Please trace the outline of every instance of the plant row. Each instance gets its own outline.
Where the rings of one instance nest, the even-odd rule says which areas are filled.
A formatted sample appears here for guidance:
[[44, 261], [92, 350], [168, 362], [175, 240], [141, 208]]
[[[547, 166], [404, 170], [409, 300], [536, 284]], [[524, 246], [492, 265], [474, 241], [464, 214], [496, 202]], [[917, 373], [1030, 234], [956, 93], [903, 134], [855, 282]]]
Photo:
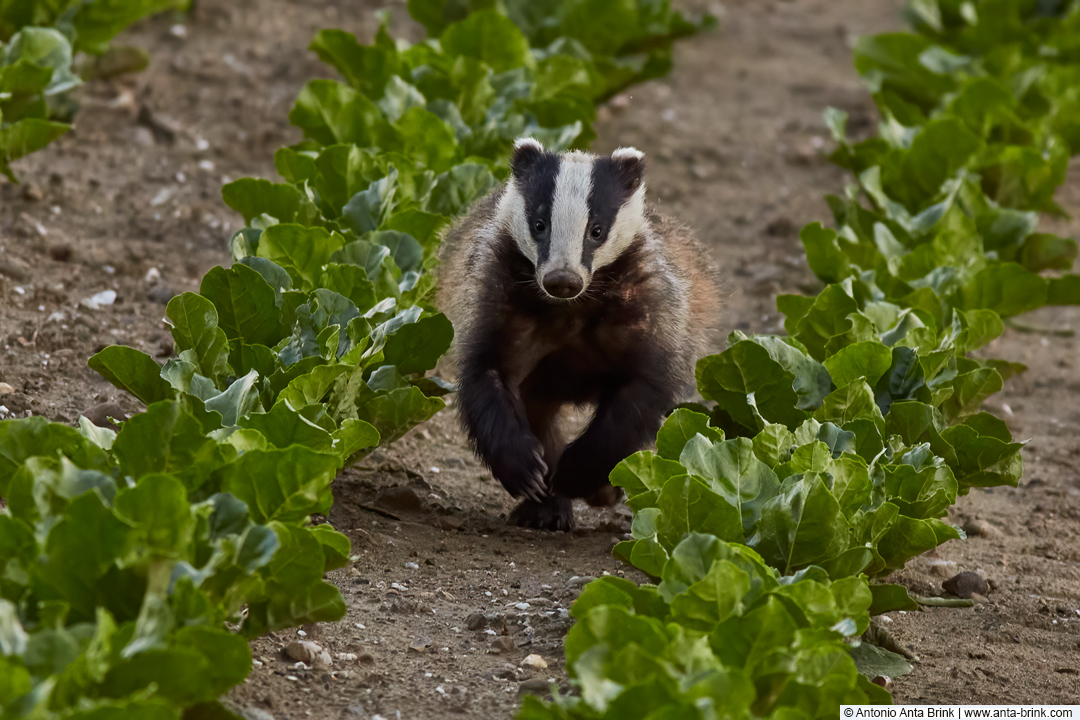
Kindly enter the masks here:
[[931, 0], [912, 3], [909, 15], [917, 31], [863, 38], [855, 48], [855, 65], [872, 92], [881, 118], [878, 134], [859, 142], [846, 137], [844, 113], [830, 109], [825, 118], [839, 146], [831, 158], [854, 175], [844, 196], [829, 197], [836, 229], [810, 224], [800, 234], [810, 267], [826, 287], [816, 296], [782, 295], [778, 301], [787, 336], [732, 334], [727, 350], [697, 363], [698, 388], [706, 402], [673, 412], [659, 433], [655, 450], [628, 457], [610, 476], [635, 512], [631, 539], [616, 546], [615, 554], [659, 581], [658, 586], [605, 578], [588, 585], [573, 612], [578, 621], [567, 639], [567, 666], [581, 694], [546, 704], [528, 698], [521, 718], [836, 717], [841, 704], [888, 701], [888, 694], [855, 672], [887, 675], [907, 670], [897, 657], [857, 641], [872, 614], [917, 607], [901, 586], [868, 582], [902, 568], [908, 559], [964, 534], [943, 520], [957, 497], [976, 487], [1017, 485], [1022, 473], [1021, 447], [1002, 420], [981, 408], [1023, 366], [978, 353], [1002, 333], [1005, 319], [1048, 305], [1080, 304], [1080, 277], [1069, 273], [1077, 256], [1077, 241], [1037, 231], [1039, 212], [1061, 214], [1053, 198], [1070, 157], [1080, 152], [1080, 3]]
[[435, 414], [449, 386], [427, 374], [450, 345], [453, 328], [427, 305], [439, 232], [457, 214], [505, 175], [513, 139], [529, 133], [557, 149], [588, 143], [596, 102], [627, 84], [667, 71], [672, 40], [696, 29], [662, 2], [509, 2], [497, 8], [412, 0], [410, 10], [433, 36], [413, 46], [393, 39], [384, 23], [371, 46], [335, 29], [319, 33], [312, 46], [346, 81], [316, 80], [304, 87], [290, 117], [306, 139], [274, 156], [283, 183], [247, 178], [224, 187], [224, 201], [243, 216], [246, 226], [230, 241], [235, 263], [207, 272], [199, 289], [173, 298], [165, 309], [177, 352], [164, 366], [134, 348], [110, 346], [89, 360], [90, 367], [148, 407], [116, 428], [98, 428], [83, 419], [78, 430], [36, 418], [0, 422], [0, 546], [0, 716], [44, 718], [230, 717], [217, 698], [248, 675], [252, 663], [246, 639], [275, 629], [342, 618], [346, 604], [323, 574], [349, 562], [350, 541], [327, 524], [313, 525], [310, 516], [330, 511], [332, 480], [341, 468]]
[[[70, 119], [76, 109], [68, 94], [83, 81], [75, 65], [76, 53], [99, 56], [109, 51], [109, 42], [121, 31], [144, 17], [167, 10], [187, 6], [185, 0], [0, 0], [0, 173], [15, 181], [10, 164], [21, 157], [41, 149], [70, 130]], [[94, 74], [95, 66], [85, 63], [82, 74]], [[132, 63], [129, 59], [116, 67], [125, 70]], [[140, 56], [136, 64], [146, 61]]]

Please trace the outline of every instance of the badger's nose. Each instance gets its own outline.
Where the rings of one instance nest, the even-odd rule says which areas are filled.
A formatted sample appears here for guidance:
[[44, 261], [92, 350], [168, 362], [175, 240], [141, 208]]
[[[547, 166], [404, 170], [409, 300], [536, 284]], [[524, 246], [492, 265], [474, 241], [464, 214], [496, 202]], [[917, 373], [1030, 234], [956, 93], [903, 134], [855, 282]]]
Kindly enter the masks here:
[[575, 298], [583, 290], [583, 281], [577, 273], [567, 269], [558, 269], [546, 273], [543, 278], [543, 286], [546, 292], [551, 296], [563, 299]]

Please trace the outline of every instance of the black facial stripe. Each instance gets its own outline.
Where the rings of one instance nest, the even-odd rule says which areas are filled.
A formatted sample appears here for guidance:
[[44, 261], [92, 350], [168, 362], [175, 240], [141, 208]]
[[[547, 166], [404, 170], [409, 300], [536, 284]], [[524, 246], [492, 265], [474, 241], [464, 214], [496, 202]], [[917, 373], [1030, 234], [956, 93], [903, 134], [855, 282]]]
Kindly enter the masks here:
[[[609, 157], [600, 157], [594, 161], [592, 173], [592, 187], [587, 201], [589, 212], [589, 223], [585, 231], [582, 261], [586, 268], [592, 269], [593, 256], [597, 248], [607, 241], [610, 230], [615, 220], [619, 210], [629, 197], [631, 190], [618, 164]], [[592, 228], [597, 225], [601, 225], [602, 233], [600, 239], [594, 239], [591, 235]]]
[[[551, 215], [556, 183], [560, 162], [559, 155], [545, 151], [541, 156], [534, 160], [522, 174], [514, 178], [524, 202], [527, 224], [538, 249], [538, 257], [541, 264], [546, 262], [550, 249]], [[538, 219], [544, 223], [544, 231], [538, 233], [535, 226]]]

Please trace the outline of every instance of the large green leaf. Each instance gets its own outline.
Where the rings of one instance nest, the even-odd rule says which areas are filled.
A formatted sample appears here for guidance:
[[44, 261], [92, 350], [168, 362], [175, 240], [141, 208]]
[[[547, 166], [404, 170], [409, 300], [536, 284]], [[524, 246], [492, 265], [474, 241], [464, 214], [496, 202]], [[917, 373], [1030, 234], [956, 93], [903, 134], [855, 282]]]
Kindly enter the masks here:
[[481, 10], [448, 27], [440, 39], [444, 50], [449, 54], [475, 58], [490, 66], [497, 72], [508, 71], [528, 64], [531, 58], [528, 41], [514, 23], [507, 17], [494, 10]]
[[203, 376], [213, 379], [224, 373], [228, 357], [228, 343], [225, 333], [218, 325], [218, 313], [212, 302], [208, 299], [196, 293], [186, 292], [171, 298], [166, 309], [166, 316], [171, 325], [172, 334], [178, 350], [185, 352], [190, 351], [192, 361]]
[[117, 387], [128, 392], [147, 405], [166, 399], [173, 393], [170, 386], [161, 376], [161, 367], [148, 355], [133, 348], [122, 346], [109, 346], [88, 359], [88, 366]]
[[428, 397], [416, 387], [410, 387], [393, 390], [364, 401], [356, 408], [357, 417], [373, 425], [378, 430], [382, 443], [387, 443], [397, 439], [414, 426], [430, 418], [446, 405], [441, 399]]
[[270, 521], [296, 522], [316, 512], [328, 512], [330, 503], [329, 486], [341, 465], [341, 460], [336, 454], [324, 453], [298, 444], [286, 448], [249, 451], [221, 469], [218, 476], [223, 490], [231, 493], [248, 505], [253, 519], [261, 524]]
[[212, 302], [218, 314], [218, 324], [230, 341], [241, 340], [246, 344], [273, 346], [286, 334], [280, 322], [278, 310], [275, 303], [276, 293], [259, 272], [238, 262], [228, 269], [219, 266], [211, 269], [203, 278], [199, 293]]
[[774, 471], [759, 459], [754, 451], [753, 442], [745, 438], [738, 438], [718, 443], [705, 440], [704, 436], [699, 435], [687, 442], [680, 456], [680, 463], [691, 473], [705, 480], [713, 491], [723, 497], [726, 502], [739, 510], [742, 527], [748, 532], [752, 531], [760, 518], [763, 506], [779, 492], [780, 484]]
[[846, 548], [848, 541], [848, 524], [841, 512], [839, 504], [826, 485], [821, 475], [812, 473], [786, 481], [777, 495], [764, 504], [754, 533], [746, 542], [757, 551], [769, 562], [780, 568], [784, 573], [831, 558]]
[[146, 412], [134, 416], [124, 424], [116, 438], [113, 448], [121, 470], [135, 478], [154, 473], [168, 473], [178, 476], [190, 490], [203, 483], [211, 472], [224, 462], [223, 450], [210, 438], [205, 436], [202, 425], [176, 401], [162, 401], [149, 406]]
[[724, 440], [723, 432], [708, 425], [709, 416], [686, 409], [680, 408], [670, 414], [658, 433], [656, 442], [658, 455], [671, 460], [678, 460], [689, 440], [700, 434], [710, 441], [719, 442]]
[[294, 221], [299, 210], [301, 201], [301, 194], [293, 185], [273, 183], [264, 179], [243, 178], [223, 186], [222, 193], [225, 204], [243, 216], [245, 223], [250, 224], [254, 218], [264, 214], [274, 218], [283, 223], [289, 223]]

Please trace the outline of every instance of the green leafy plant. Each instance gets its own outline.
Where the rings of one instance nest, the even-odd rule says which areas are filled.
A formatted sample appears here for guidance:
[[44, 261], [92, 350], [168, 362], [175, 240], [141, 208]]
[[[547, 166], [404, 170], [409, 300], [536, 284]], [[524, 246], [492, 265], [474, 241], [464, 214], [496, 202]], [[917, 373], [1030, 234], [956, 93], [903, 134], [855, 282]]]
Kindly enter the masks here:
[[867, 629], [872, 596], [863, 577], [833, 581], [817, 566], [789, 576], [782, 576], [747, 547], [722, 541], [712, 534], [692, 532], [683, 536], [663, 565], [660, 584], [639, 586], [622, 578], [604, 577], [587, 585], [571, 611], [577, 621], [566, 640], [567, 665], [581, 692], [580, 698], [560, 697], [547, 706], [529, 695], [518, 717], [530, 720], [545, 718], [713, 717], [767, 717], [814, 712], [821, 707], [880, 702], [889, 696], [859, 673], [845, 643]]
[[[181, 708], [210, 703], [248, 674], [252, 663], [245, 638], [298, 624], [340, 618], [346, 611], [338, 590], [323, 580], [323, 573], [348, 562], [349, 539], [328, 527], [303, 525], [310, 512], [326, 512], [331, 502], [329, 487], [346, 453], [301, 446], [273, 447], [264, 434], [251, 428], [216, 438], [206, 435], [204, 410], [201, 423], [182, 400], [160, 400], [116, 431], [95, 427], [83, 419], [80, 430], [34, 418], [0, 423], [0, 492], [9, 506], [0, 516], [0, 555], [4, 563], [0, 593], [1, 681], [0, 706], [16, 717], [89, 716], [108, 712], [147, 713], [149, 717], [178, 717]], [[225, 621], [239, 622], [239, 632], [231, 632]]]
[[[875, 675], [882, 657], [901, 671], [908, 667], [897, 656], [855, 640], [869, 615], [916, 606], [901, 586], [867, 583], [963, 532], [941, 521], [957, 497], [975, 487], [1017, 484], [1022, 474], [1021, 447], [1001, 420], [980, 408], [1021, 365], [974, 354], [1000, 335], [1006, 319], [1049, 304], [1080, 304], [1080, 278], [1068, 273], [1077, 257], [1076, 241], [1036, 231], [1038, 212], [1061, 213], [1053, 198], [1076, 144], [1079, 4], [934, 0], [911, 3], [909, 14], [921, 34], [892, 33], [860, 40], [854, 62], [872, 91], [882, 118], [879, 135], [856, 143], [847, 138], [845, 114], [831, 109], [825, 116], [838, 145], [832, 160], [853, 172], [856, 181], [842, 197], [829, 197], [837, 227], [807, 226], [800, 234], [810, 267], [826, 287], [815, 297], [779, 296], [787, 337], [731, 335], [727, 350], [697, 363], [698, 388], [706, 403], [675, 410], [658, 434], [655, 450], [628, 457], [610, 476], [635, 512], [630, 540], [617, 544], [615, 554], [660, 582], [656, 586], [604, 579], [588, 585], [572, 612], [579, 621], [567, 641], [568, 669], [581, 695], [525, 703], [522, 718], [693, 717], [834, 717], [843, 703], [889, 701], [887, 692], [852, 680], [855, 665]], [[785, 592], [837, 610], [819, 619], [789, 597], [766, 612], [770, 576], [748, 572], [748, 557], [770, 572]], [[803, 675], [793, 680], [780, 660], [755, 670], [762, 656], [795, 657], [810, 652], [792, 663]], [[715, 548], [688, 562], [686, 546]], [[829, 604], [823, 585], [844, 588]], [[671, 583], [691, 565], [693, 582]]]

